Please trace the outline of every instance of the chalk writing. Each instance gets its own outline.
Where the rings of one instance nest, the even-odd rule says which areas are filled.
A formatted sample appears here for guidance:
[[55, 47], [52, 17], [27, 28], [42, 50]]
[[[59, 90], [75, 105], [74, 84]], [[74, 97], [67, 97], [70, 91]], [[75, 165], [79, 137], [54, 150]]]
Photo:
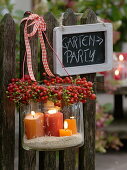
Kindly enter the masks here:
[[63, 59], [63, 63], [65, 67], [69, 67], [87, 65], [97, 64], [104, 63], [105, 61], [105, 39], [104, 32], [102, 31], [100, 32], [85, 33], [71, 34], [63, 35], [62, 38]]

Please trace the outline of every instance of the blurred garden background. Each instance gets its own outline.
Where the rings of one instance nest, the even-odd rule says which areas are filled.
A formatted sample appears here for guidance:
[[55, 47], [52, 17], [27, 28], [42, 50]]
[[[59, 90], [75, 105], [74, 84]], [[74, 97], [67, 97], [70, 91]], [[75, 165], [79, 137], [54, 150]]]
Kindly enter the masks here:
[[[96, 170], [127, 170], [126, 158], [127, 160], [127, 123], [126, 119], [127, 101], [127, 45], [127, 0], [78, 0], [22, 0], [0, 0], [0, 21], [6, 13], [10, 13], [13, 17], [15, 19], [17, 35], [16, 40], [16, 46], [17, 76], [19, 76], [19, 43], [20, 39], [19, 34], [19, 25], [25, 11], [32, 11], [37, 14], [42, 15], [48, 12], [52, 12], [58, 19], [58, 21], [61, 17], [61, 15], [66, 9], [71, 8], [76, 12], [74, 13], [80, 13], [84, 12], [87, 8], [91, 8], [95, 12], [98, 17], [98, 22], [109, 22], [113, 24], [113, 49], [114, 53], [113, 58], [113, 69], [109, 72], [97, 73], [97, 83], [96, 81], [97, 89], [96, 117], [96, 146], [95, 146], [97, 154], [96, 159]], [[115, 115], [114, 111], [116, 111], [116, 106], [119, 107], [119, 113]], [[107, 160], [111, 160], [109, 165]]]

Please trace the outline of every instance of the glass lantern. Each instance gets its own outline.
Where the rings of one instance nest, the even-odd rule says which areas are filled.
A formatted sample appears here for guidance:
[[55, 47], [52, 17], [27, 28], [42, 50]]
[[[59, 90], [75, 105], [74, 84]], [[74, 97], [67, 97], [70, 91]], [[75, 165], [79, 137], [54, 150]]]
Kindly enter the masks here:
[[82, 103], [78, 103], [67, 106], [63, 106], [62, 108], [54, 105], [55, 104], [51, 101], [47, 101], [47, 103], [35, 103], [31, 102], [29, 105], [25, 106], [25, 108], [21, 119], [22, 127], [21, 136], [22, 134], [22, 144], [24, 149], [27, 150], [39, 150], [37, 151], [46, 150], [60, 150], [66, 148], [73, 147], [77, 147], [83, 145], [84, 141], [83, 114]]
[[110, 90], [113, 91], [120, 87], [123, 87], [127, 85], [127, 62], [125, 56], [125, 54], [123, 53], [114, 53], [113, 58], [113, 69], [110, 71], [106, 72], [105, 79], [105, 86], [106, 90]]

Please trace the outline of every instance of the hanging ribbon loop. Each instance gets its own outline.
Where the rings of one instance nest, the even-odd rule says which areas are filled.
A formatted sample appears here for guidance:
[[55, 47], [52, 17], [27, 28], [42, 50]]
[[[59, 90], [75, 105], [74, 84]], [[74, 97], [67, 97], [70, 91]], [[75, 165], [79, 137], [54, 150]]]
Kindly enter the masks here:
[[[21, 22], [26, 21], [24, 29], [24, 37], [26, 49], [27, 61], [28, 72], [31, 79], [31, 80], [36, 81], [34, 75], [32, 67], [31, 50], [30, 44], [29, 42], [29, 38], [33, 37], [38, 31], [38, 34], [40, 41], [42, 52], [42, 61], [44, 68], [46, 72], [49, 76], [54, 77], [54, 76], [49, 67], [47, 59], [47, 54], [45, 45], [42, 32], [46, 31], [46, 24], [43, 18], [44, 17], [41, 17], [36, 14], [30, 14], [28, 17], [24, 18], [23, 18]], [[28, 34], [28, 30], [27, 30], [31, 25], [33, 28], [31, 32], [29, 33]], [[29, 21], [33, 21], [30, 23], [29, 25]]]

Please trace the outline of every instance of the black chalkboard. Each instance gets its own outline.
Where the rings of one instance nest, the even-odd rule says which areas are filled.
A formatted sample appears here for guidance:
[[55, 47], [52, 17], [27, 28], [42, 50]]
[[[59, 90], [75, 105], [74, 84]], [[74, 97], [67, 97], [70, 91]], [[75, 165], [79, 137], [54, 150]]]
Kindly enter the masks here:
[[103, 31], [99, 31], [101, 32], [89, 32], [85, 33], [67, 34], [63, 34], [62, 37], [62, 60], [64, 67], [70, 67], [88, 65], [101, 64], [105, 62], [105, 32]]

